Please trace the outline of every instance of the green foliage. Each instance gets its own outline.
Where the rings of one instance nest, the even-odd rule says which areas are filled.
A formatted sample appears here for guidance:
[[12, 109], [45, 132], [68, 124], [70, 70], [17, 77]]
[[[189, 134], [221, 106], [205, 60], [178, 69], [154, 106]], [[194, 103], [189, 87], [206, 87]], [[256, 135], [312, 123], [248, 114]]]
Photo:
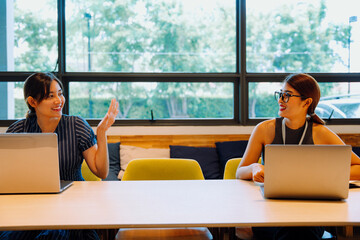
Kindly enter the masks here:
[[277, 101], [274, 99], [274, 95], [272, 93], [270, 94], [262, 94], [261, 96], [257, 97], [256, 98], [255, 116], [258, 118], [262, 118], [277, 117], [279, 108]]
[[341, 57], [337, 55], [331, 45], [347, 46], [348, 32], [348, 27], [345, 25], [336, 25], [331, 23], [325, 28], [328, 25], [324, 21], [326, 14], [326, 4], [325, 0], [321, 0], [317, 7], [316, 3], [306, 5], [305, 2], [303, 7], [296, 6], [288, 2], [275, 11], [266, 14], [262, 13], [257, 15], [249, 14], [248, 18], [247, 41], [247, 49], [249, 54], [247, 59], [248, 71], [256, 72], [330, 72], [335, 63], [341, 61]]
[[[348, 32], [348, 27], [344, 25], [336, 25], [330, 23], [328, 27], [324, 29], [324, 21], [326, 14], [326, 5], [324, 0], [322, 0], [318, 6], [312, 4], [306, 5], [301, 9], [288, 2], [284, 6], [266, 14], [262, 13], [255, 16], [253, 13], [248, 14], [247, 21], [247, 69], [251, 72], [331, 72], [333, 66], [338, 62], [342, 62], [341, 57], [337, 55], [331, 45], [334, 43], [343, 47], [347, 46]], [[265, 94], [260, 95], [256, 93], [258, 84], [254, 83], [249, 90], [249, 117], [276, 117], [278, 107], [273, 99], [272, 93], [268, 96]], [[326, 96], [333, 93], [337, 84], [333, 83], [323, 83], [321, 87], [322, 96]]]
[[[233, 104], [232, 99], [194, 98], [189, 98], [187, 108], [188, 106], [187, 118], [199, 118], [200, 115], [203, 118], [233, 118]], [[153, 98], [151, 102], [155, 105], [150, 104], [146, 99], [133, 99], [134, 103], [131, 108], [126, 117], [128, 119], [150, 119], [151, 117], [150, 111], [153, 110], [155, 120], [156, 119], [167, 119], [171, 117], [167, 109], [168, 109], [166, 100], [161, 98]], [[86, 98], [79, 98], [72, 101], [71, 100], [70, 111], [72, 115], [79, 115], [86, 118], [90, 118], [88, 99]], [[106, 113], [109, 103], [109, 99], [94, 99], [93, 101], [92, 110], [93, 118], [102, 118]], [[181, 116], [176, 117], [181, 119]], [[125, 118], [124, 116], [119, 118]]]
[[15, 59], [15, 71], [50, 71], [54, 69], [56, 60], [50, 56], [57, 53], [57, 22], [52, 18], [46, 18], [42, 15], [39, 16], [37, 12], [27, 12], [15, 7], [14, 16], [14, 40], [15, 38], [14, 46], [19, 50], [19, 54]]
[[15, 99], [15, 118], [18, 119], [23, 118], [25, 117], [28, 110], [28, 108], [24, 100], [22, 99]]
[[[209, 73], [236, 72], [236, 37], [235, 8], [216, 6], [211, 12], [200, 8], [195, 15], [187, 9], [182, 1], [168, 0], [86, 0], [68, 0], [66, 4], [66, 71], [71, 72], [83, 71], [100, 72], [132, 72]], [[326, 10], [326, 1], [322, 0], [319, 5], [311, 4], [304, 8], [300, 14], [290, 2], [273, 12], [257, 14], [247, 13], [247, 44], [247, 72], [328, 72], [341, 59], [332, 48], [332, 43], [346, 48], [349, 28], [343, 25], [325, 24]], [[91, 118], [101, 118], [106, 112], [110, 99], [115, 98], [119, 101], [120, 107], [119, 119], [150, 119], [150, 110], [154, 111], [155, 118], [232, 118], [234, 110], [233, 101], [233, 85], [202, 82], [159, 82], [154, 78], [154, 87], [149, 90], [132, 82], [98, 82], [70, 84], [70, 113]], [[16, 70], [33, 71], [51, 71], [55, 65], [56, 60], [52, 53], [57, 51], [56, 21], [34, 13], [17, 10], [15, 14], [15, 46], [24, 50], [15, 62]], [[249, 117], [268, 117], [277, 115], [277, 106], [271, 94], [258, 94], [257, 84], [253, 84], [249, 90]], [[321, 89], [324, 96], [333, 92], [334, 85], [330, 83]], [[18, 114], [23, 111], [22, 107], [17, 107]]]

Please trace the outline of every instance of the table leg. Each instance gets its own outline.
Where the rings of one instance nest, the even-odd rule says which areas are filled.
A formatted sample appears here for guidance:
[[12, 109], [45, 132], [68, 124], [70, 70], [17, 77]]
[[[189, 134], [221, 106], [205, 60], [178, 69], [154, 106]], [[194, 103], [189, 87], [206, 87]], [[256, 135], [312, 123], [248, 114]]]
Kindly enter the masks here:
[[353, 226], [345, 226], [344, 229], [345, 237], [353, 237]]

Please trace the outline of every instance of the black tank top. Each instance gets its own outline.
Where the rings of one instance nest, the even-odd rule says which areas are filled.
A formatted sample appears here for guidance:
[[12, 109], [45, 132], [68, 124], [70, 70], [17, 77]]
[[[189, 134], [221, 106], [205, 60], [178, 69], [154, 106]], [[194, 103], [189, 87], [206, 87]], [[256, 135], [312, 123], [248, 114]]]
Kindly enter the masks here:
[[[298, 129], [292, 129], [288, 128], [285, 124], [286, 132], [286, 142], [285, 144], [299, 144], [302, 135], [305, 128], [305, 123], [303, 126]], [[275, 136], [274, 139], [271, 144], [284, 144], [283, 142], [282, 135], [282, 124], [283, 118], [276, 118], [275, 132]], [[314, 144], [313, 139], [312, 133], [313, 123], [311, 120], [308, 120], [308, 127], [302, 144]], [[263, 146], [262, 155], [262, 164], [264, 164], [265, 160], [265, 155], [264, 148]]]

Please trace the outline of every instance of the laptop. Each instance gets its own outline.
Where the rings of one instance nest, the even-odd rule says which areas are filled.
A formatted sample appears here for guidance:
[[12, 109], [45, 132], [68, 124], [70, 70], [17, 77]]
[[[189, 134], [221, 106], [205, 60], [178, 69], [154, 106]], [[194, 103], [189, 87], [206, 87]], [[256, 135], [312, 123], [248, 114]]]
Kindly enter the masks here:
[[348, 198], [352, 147], [348, 145], [265, 145], [265, 172], [264, 185], [261, 189], [265, 198], [310, 199], [337, 199], [339, 200]]
[[73, 181], [60, 181], [57, 134], [53, 133], [7, 133], [3, 134], [0, 134], [0, 194], [31, 193], [60, 193], [71, 185]]

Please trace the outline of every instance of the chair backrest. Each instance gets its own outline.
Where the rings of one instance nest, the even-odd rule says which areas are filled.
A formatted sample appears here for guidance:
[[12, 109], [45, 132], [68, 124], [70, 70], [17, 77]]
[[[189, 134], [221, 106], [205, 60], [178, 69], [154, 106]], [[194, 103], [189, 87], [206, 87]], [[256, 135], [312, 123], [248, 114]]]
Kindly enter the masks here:
[[123, 176], [122, 181], [135, 180], [205, 180], [200, 166], [198, 162], [194, 160], [190, 159], [163, 158], [161, 159], [145, 158], [140, 159], [135, 159], [130, 161], [125, 171]]
[[241, 160], [241, 158], [233, 158], [228, 160], [225, 166], [224, 175], [223, 179], [236, 179], [236, 171]]
[[87, 164], [85, 160], [84, 160], [81, 167], [81, 171], [82, 175], [86, 182], [87, 181], [101, 181], [101, 178], [99, 178], [94, 174], [92, 173]]
[[[242, 158], [233, 158], [228, 160], [225, 166], [224, 175], [223, 179], [236, 179], [236, 171], [238, 167], [239, 163], [240, 163]], [[261, 156], [258, 161], [259, 164], [261, 164], [262, 160]]]

